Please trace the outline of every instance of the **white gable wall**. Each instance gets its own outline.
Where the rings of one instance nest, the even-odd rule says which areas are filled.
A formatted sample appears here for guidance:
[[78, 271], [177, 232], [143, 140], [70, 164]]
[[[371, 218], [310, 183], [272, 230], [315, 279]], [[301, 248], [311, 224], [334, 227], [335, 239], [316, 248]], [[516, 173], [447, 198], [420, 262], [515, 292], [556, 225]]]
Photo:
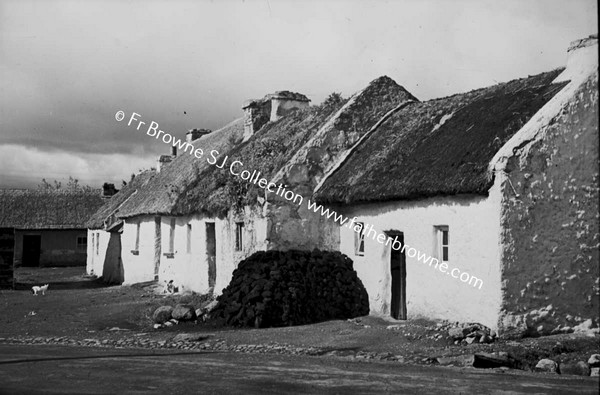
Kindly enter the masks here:
[[[155, 228], [154, 216], [138, 216], [140, 217], [129, 218], [124, 221], [122, 237], [122, 257], [124, 276], [124, 285], [154, 280], [154, 250]], [[137, 255], [131, 252], [135, 250], [137, 222], [141, 223], [140, 224], [139, 246]]]
[[[496, 330], [501, 302], [500, 243], [500, 208], [497, 184], [490, 191], [490, 197], [471, 196], [467, 197], [438, 197], [417, 201], [362, 205], [345, 209], [344, 213], [350, 217], [358, 217], [357, 222], [372, 224], [379, 233], [390, 230], [403, 231], [405, 244], [429, 255], [438, 256], [434, 250], [435, 226], [445, 225], [449, 227], [449, 271], [455, 267], [484, 281], [481, 289], [474, 287], [419, 261], [406, 255], [406, 280], [407, 318], [423, 317], [468, 322], [479, 322]], [[391, 244], [387, 246], [365, 235], [365, 256], [355, 256], [355, 232], [344, 225], [341, 229], [341, 251], [354, 261], [354, 266], [369, 295], [371, 313], [390, 316], [391, 290], [390, 257]]]
[[102, 276], [103, 271], [103, 267], [110, 238], [110, 233], [99, 229], [94, 230], [88, 229], [87, 234], [87, 246], [86, 269], [87, 274], [90, 275]]

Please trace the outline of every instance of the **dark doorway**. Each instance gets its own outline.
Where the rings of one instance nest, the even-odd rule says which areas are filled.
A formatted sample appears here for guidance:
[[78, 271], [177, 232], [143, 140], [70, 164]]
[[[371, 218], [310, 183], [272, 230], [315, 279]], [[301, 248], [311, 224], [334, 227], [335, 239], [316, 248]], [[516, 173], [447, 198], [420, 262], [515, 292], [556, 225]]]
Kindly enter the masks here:
[[26, 267], [38, 267], [40, 262], [41, 242], [41, 235], [24, 235], [23, 238], [22, 265]]
[[215, 223], [213, 222], [206, 222], [206, 246], [208, 266], [208, 278], [209, 292], [213, 293], [216, 280], [216, 246]]
[[159, 272], [161, 255], [161, 217], [155, 217], [155, 239], [154, 270], [154, 280], [158, 280], [159, 276]]
[[[391, 248], [390, 257], [391, 283], [391, 311], [390, 313], [393, 318], [403, 320], [407, 319], [406, 296], [406, 257], [404, 251], [401, 249], [397, 249]], [[386, 232], [389, 237], [396, 238], [404, 246], [403, 232], [393, 231], [391, 232]]]

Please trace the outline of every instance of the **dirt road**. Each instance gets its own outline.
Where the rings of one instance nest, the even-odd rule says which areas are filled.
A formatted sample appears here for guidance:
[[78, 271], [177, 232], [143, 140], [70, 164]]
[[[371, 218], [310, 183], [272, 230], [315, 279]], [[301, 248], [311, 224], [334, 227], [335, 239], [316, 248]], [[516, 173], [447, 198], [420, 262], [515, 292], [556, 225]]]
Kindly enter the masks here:
[[191, 393], [259, 393], [263, 394], [300, 393], [454, 393], [560, 393], [597, 394], [599, 380], [589, 377], [548, 376], [514, 371], [479, 371], [437, 367], [401, 365], [390, 363], [369, 363], [349, 362], [325, 358], [224, 353], [187, 353], [163, 351], [82, 348], [77, 347], [12, 345], [0, 345], [0, 394], [71, 393]]

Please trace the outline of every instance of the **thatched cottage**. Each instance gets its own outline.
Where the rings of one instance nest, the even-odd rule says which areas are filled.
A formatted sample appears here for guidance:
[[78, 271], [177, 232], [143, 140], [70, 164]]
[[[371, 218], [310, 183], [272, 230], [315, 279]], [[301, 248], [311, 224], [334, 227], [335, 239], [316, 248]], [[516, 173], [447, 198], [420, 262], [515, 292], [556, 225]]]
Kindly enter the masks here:
[[[495, 329], [546, 332], [578, 325], [589, 318], [598, 322], [592, 310], [598, 307], [597, 200], [598, 193], [597, 68], [597, 38], [577, 42], [570, 50], [567, 68], [441, 99], [421, 102], [388, 77], [380, 77], [346, 101], [310, 106], [303, 95], [284, 91], [244, 104], [245, 116], [218, 131], [189, 136], [189, 141], [204, 150], [204, 158], [185, 155], [162, 157], [159, 171], [128, 196], [123, 196], [116, 216], [123, 221], [121, 251], [124, 283], [169, 279], [198, 292], [219, 292], [227, 285], [238, 262], [258, 250], [314, 249], [340, 250], [355, 260], [355, 267], [369, 294], [372, 312], [402, 318], [419, 316], [481, 322]], [[358, 223], [369, 223], [376, 233], [393, 237], [481, 280], [481, 289], [450, 275], [442, 275], [389, 245], [369, 239], [368, 231], [340, 225], [341, 221], [314, 208], [315, 200]], [[575, 303], [571, 294], [576, 285], [587, 304]], [[539, 214], [551, 208], [556, 211], [551, 221]], [[570, 187], [567, 200], [560, 193]], [[563, 244], [549, 246], [562, 238]]]
[[406, 251], [393, 251], [389, 245], [376, 242], [363, 230], [358, 234], [352, 229], [340, 226], [340, 250], [354, 259], [355, 266], [368, 291], [372, 310], [397, 317], [423, 316], [482, 323], [508, 334], [546, 334], [598, 325], [599, 294], [598, 161], [598, 88], [597, 37], [572, 43], [566, 68], [450, 97], [412, 104], [394, 114], [358, 146], [320, 186], [315, 195], [317, 202], [330, 205], [358, 222], [372, 224], [380, 232], [399, 235], [405, 244], [434, 257], [449, 269], [445, 272], [431, 269], [431, 264]]
[[12, 287], [12, 276], [13, 268], [47, 266], [68, 266], [85, 265], [86, 259], [87, 239], [86, 220], [106, 202], [99, 191], [77, 191], [0, 189], [0, 273], [1, 285]]

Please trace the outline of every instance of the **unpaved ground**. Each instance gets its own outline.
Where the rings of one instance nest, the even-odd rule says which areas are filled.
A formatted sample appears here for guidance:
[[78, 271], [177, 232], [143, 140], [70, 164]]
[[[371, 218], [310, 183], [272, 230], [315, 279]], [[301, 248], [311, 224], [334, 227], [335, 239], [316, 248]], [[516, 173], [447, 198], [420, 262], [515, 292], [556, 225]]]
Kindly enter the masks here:
[[488, 370], [458, 369], [430, 366], [417, 366], [387, 362], [361, 363], [314, 357], [282, 355], [267, 355], [209, 352], [190, 352], [155, 350], [85, 348], [81, 347], [10, 345], [0, 344], [0, 394], [50, 394], [54, 393], [93, 394], [122, 394], [171, 393], [192, 394], [379, 394], [383, 393], [404, 394], [440, 394], [479, 393], [492, 394], [540, 393], [549, 394], [597, 394], [598, 381], [591, 377], [567, 376], [547, 376], [514, 370], [494, 372]]
[[[156, 295], [153, 284], [105, 287], [98, 281], [84, 276], [84, 268], [17, 269], [18, 288], [14, 291], [0, 290], [0, 341], [9, 342], [17, 338], [38, 338], [37, 343], [49, 338], [63, 337], [74, 340], [73, 344], [139, 346], [139, 342], [131, 339], [145, 339], [145, 345], [161, 344], [168, 346], [173, 336], [180, 332], [205, 334], [211, 345], [211, 349], [246, 351], [248, 347], [238, 345], [271, 345], [270, 350], [283, 352], [291, 347], [310, 349], [312, 355], [334, 355], [340, 357], [361, 355], [368, 359], [379, 359], [383, 355], [388, 359], [420, 364], [434, 363], [436, 357], [452, 355], [471, 354], [477, 352], [507, 351], [523, 363], [523, 368], [528, 369], [540, 359], [549, 357], [559, 362], [587, 360], [592, 353], [600, 353], [599, 337], [560, 335], [514, 342], [498, 342], [491, 344], [455, 345], [445, 331], [438, 330], [435, 322], [423, 320], [403, 321], [373, 317], [364, 317], [349, 321], [332, 321], [297, 327], [258, 329], [240, 329], [224, 328], [212, 323], [181, 323], [170, 328], [153, 330], [150, 316], [155, 308], [163, 304], [173, 305], [181, 301], [198, 305], [204, 298], [200, 296]], [[29, 290], [31, 285], [49, 282], [50, 286], [47, 296], [33, 296]], [[285, 346], [282, 350], [273, 345]]]

